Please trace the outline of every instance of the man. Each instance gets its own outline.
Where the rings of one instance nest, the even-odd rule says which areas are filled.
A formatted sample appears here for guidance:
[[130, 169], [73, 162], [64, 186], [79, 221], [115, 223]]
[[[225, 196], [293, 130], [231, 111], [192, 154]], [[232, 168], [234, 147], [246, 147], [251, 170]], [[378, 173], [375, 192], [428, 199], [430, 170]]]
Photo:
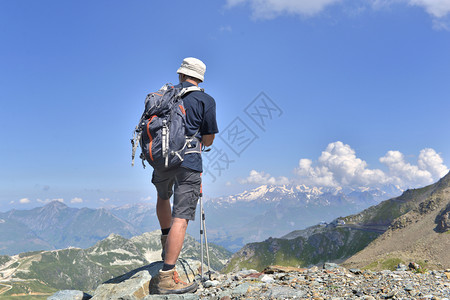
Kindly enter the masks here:
[[[152, 283], [151, 293], [164, 294], [196, 292], [197, 283], [188, 284], [181, 281], [175, 269], [175, 265], [182, 248], [189, 220], [195, 220], [195, 212], [199, 196], [201, 185], [202, 159], [201, 153], [186, 153], [184, 159], [180, 167], [161, 172], [155, 170], [153, 173], [152, 182], [155, 186], [158, 194], [156, 210], [162, 233], [161, 240], [163, 249], [162, 256], [164, 263], [162, 270]], [[184, 106], [186, 113], [186, 136], [196, 135], [197, 139], [193, 143], [198, 143], [197, 148], [201, 150], [201, 145], [208, 146], [212, 145], [215, 135], [218, 131], [216, 119], [216, 109], [215, 100], [207, 94], [201, 91], [192, 91], [183, 97]], [[177, 71], [181, 87], [197, 86], [203, 81], [206, 68], [205, 64], [199, 59], [189, 57], [184, 59], [180, 67]], [[170, 197], [174, 195], [172, 210], [170, 204]]]

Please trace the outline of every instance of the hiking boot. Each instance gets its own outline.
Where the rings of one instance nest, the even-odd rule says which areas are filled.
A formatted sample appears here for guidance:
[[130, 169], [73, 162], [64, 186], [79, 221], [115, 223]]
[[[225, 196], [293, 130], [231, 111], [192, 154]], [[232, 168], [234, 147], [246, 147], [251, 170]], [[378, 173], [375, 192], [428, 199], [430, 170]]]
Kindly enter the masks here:
[[160, 270], [158, 275], [151, 280], [150, 287], [150, 294], [176, 294], [193, 293], [197, 290], [198, 286], [196, 282], [191, 283], [187, 283], [180, 280], [178, 274], [175, 269], [173, 269], [168, 271], [164, 271]]
[[165, 248], [167, 247], [165, 247], [168, 235], [161, 235], [161, 243], [162, 249], [161, 256], [163, 262], [165, 258]]

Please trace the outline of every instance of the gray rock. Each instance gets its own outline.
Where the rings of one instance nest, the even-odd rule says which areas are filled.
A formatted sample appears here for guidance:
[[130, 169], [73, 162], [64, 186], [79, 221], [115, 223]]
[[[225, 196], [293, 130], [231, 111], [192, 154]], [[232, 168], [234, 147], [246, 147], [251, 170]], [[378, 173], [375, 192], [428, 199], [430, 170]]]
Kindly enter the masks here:
[[450, 230], [450, 203], [444, 210], [440, 212], [435, 221], [437, 225], [435, 229], [438, 232], [442, 233], [447, 231]]
[[151, 295], [147, 296], [142, 300], [197, 300], [201, 298], [198, 295], [189, 293], [190, 294], [183, 294], [177, 295], [179, 294], [161, 295]]
[[75, 290], [62, 290], [57, 292], [51, 296], [46, 299], [49, 300], [84, 300], [91, 299], [92, 296], [81, 291]]
[[258, 271], [251, 269], [247, 270], [242, 270], [237, 273], [238, 276], [244, 277], [244, 276], [256, 273], [258, 273]]
[[276, 286], [271, 289], [262, 295], [263, 300], [264, 299], [284, 299], [297, 297], [296, 298], [304, 297], [306, 296], [306, 292], [302, 290], [298, 290], [287, 287], [281, 286]]
[[275, 281], [273, 277], [269, 275], [265, 274], [261, 275], [258, 279], [260, 281], [266, 283], [273, 283]]
[[408, 271], [408, 267], [405, 265], [401, 263], [399, 263], [396, 268], [396, 271]]
[[233, 289], [232, 288], [231, 295], [231, 296], [235, 297], [239, 297], [244, 296], [247, 292], [250, 286], [250, 284], [248, 283], [244, 283], [240, 285], [239, 285]]
[[112, 283], [106, 283], [99, 286], [96, 290], [92, 299], [93, 300], [111, 300], [115, 299], [130, 300], [135, 300], [142, 299], [149, 295], [149, 284], [152, 277], [148, 271], [140, 271], [132, 276], [132, 277], [122, 282], [116, 284]]
[[328, 270], [334, 270], [332, 269], [340, 268], [340, 266], [338, 264], [334, 263], [329, 263], [327, 262], [323, 265], [323, 269]]
[[394, 297], [397, 293], [396, 291], [392, 291], [384, 295], [383, 296], [384, 299], [390, 299], [394, 298]]
[[414, 270], [418, 270], [422, 267], [420, 265], [414, 262], [410, 262], [409, 264], [409, 268]]
[[242, 280], [242, 277], [238, 275], [236, 275], [232, 277], [233, 282], [234, 281], [238, 281]]
[[215, 287], [219, 285], [220, 283], [219, 281], [215, 280], [207, 280], [207, 281], [203, 283], [203, 287], [206, 288]]

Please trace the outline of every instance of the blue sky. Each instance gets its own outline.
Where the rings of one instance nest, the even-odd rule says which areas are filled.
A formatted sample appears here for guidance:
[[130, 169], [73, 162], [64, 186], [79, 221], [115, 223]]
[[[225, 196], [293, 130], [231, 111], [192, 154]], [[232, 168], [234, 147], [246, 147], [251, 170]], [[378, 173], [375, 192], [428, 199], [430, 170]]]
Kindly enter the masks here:
[[95, 207], [155, 200], [150, 168], [131, 167], [131, 133], [142, 111], [145, 95], [168, 82], [177, 82], [176, 70], [184, 57], [192, 56], [202, 59], [208, 65], [203, 88], [217, 101], [217, 115], [220, 132], [205, 164], [204, 188], [206, 196], [213, 197], [238, 192], [259, 184], [281, 184], [288, 183], [330, 186], [377, 186], [394, 183], [404, 188], [421, 186], [433, 182], [447, 172], [450, 159], [449, 131], [450, 127], [450, 1], [416, 0], [355, 1], [317, 0], [144, 1], [104, 1], [2, 0], [0, 6], [0, 211], [34, 207], [57, 198], [70, 205]]

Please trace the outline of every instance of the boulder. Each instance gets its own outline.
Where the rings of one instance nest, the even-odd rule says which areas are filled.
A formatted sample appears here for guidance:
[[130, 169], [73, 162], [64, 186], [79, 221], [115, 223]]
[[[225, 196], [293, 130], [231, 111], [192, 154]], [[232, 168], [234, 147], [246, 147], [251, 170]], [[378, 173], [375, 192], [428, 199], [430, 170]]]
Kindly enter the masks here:
[[49, 300], [86, 300], [91, 299], [92, 296], [81, 291], [75, 290], [62, 290], [57, 292], [51, 296], [46, 299]]
[[152, 277], [147, 270], [143, 270], [134, 274], [133, 276], [119, 283], [106, 283], [99, 286], [96, 290], [92, 299], [93, 300], [105, 300], [122, 299], [135, 300], [142, 299], [149, 295], [149, 284]]
[[[153, 299], [149, 292], [149, 285], [152, 277], [156, 276], [163, 265], [163, 261], [158, 261], [146, 266], [136, 269], [125, 274], [107, 281], [99, 286], [98, 286], [93, 295], [92, 300], [102, 300], [117, 299], [130, 300]], [[179, 259], [176, 266], [178, 272], [182, 281], [192, 282], [198, 273], [199, 264], [195, 261], [188, 261], [183, 259]], [[160, 296], [155, 298], [156, 299], [164, 298], [164, 296]]]
[[436, 217], [436, 221], [437, 227], [436, 225], [435, 231], [442, 233], [447, 231], [450, 230], [450, 203], [444, 210], [440, 212], [438, 216]]

